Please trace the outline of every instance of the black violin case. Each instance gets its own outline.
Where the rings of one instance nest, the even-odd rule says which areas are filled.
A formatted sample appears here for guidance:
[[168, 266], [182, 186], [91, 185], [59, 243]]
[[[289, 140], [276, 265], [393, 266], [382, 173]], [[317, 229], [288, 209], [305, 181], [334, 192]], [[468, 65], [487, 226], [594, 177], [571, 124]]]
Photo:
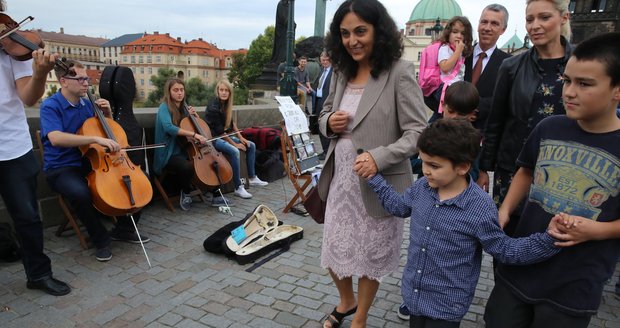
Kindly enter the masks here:
[[[281, 248], [288, 248], [292, 242], [299, 240], [303, 238], [303, 228], [298, 226], [282, 224], [277, 218], [273, 211], [264, 205], [259, 205], [250, 213], [248, 213], [244, 219], [239, 221], [230, 223], [220, 229], [206, 239], [203, 245], [206, 251], [214, 253], [224, 253], [228, 258], [233, 258], [241, 265], [253, 262], [258, 259], [274, 250]], [[231, 236], [231, 232], [238, 228], [244, 230], [244, 238], [237, 241]]]

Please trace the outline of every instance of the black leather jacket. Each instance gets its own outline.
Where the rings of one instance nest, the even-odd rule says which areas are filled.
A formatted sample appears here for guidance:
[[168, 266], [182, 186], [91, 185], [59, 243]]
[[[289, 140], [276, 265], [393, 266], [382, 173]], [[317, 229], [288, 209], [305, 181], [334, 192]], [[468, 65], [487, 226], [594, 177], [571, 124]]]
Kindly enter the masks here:
[[[516, 160], [529, 133], [538, 122], [532, 122], [531, 111], [531, 104], [535, 93], [542, 79], [542, 70], [538, 64], [539, 58], [534, 47], [526, 52], [516, 56], [505, 59], [499, 69], [490, 113], [486, 126], [480, 160], [480, 169], [484, 171], [493, 171], [499, 168], [511, 172], [516, 171]], [[566, 50], [561, 66], [562, 73], [573, 50], [572, 46], [562, 37], [561, 41]]]

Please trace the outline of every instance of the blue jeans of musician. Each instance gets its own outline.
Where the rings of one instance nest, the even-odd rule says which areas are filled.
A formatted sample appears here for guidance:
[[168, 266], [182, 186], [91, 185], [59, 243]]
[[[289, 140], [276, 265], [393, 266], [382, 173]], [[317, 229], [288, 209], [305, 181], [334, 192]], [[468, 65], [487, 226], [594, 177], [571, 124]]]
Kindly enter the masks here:
[[[219, 151], [229, 156], [231, 160], [231, 165], [233, 172], [233, 181], [236, 189], [241, 185], [240, 176], [240, 156], [239, 149], [227, 142], [221, 139], [214, 140], [214, 147]], [[246, 162], [248, 173], [249, 178], [256, 177], [255, 168], [256, 146], [252, 141], [248, 141], [249, 145], [246, 150]], [[241, 141], [235, 137], [230, 137], [234, 142], [238, 143]]]
[[51, 260], [43, 253], [43, 225], [38, 213], [37, 192], [37, 177], [39, 166], [32, 150], [22, 156], [8, 161], [0, 161], [0, 194], [13, 221], [21, 249], [22, 262], [29, 280], [36, 280], [51, 275]]
[[86, 228], [91, 239], [96, 248], [106, 247], [110, 245], [110, 237], [107, 230], [101, 221], [99, 212], [93, 207], [92, 202], [91, 193], [88, 187], [85, 176], [86, 170], [80, 167], [63, 167], [46, 171], [47, 181], [52, 189], [63, 196], [69, 203], [77, 216]]

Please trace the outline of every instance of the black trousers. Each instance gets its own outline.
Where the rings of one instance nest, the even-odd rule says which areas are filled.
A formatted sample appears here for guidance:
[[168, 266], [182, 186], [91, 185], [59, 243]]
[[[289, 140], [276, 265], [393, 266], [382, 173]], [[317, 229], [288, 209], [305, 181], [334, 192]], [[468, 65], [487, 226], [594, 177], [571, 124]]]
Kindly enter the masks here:
[[484, 317], [487, 328], [547, 328], [551, 327], [574, 328], [587, 328], [591, 318], [590, 316], [579, 317], [569, 315], [558, 310], [546, 303], [531, 304], [523, 301], [514, 294], [500, 279], [496, 279], [495, 285], [492, 291], [486, 306]]
[[6, 161], [0, 161], [0, 193], [9, 214], [12, 218], [21, 250], [22, 261], [28, 280], [36, 280], [52, 274], [50, 258], [43, 253], [43, 225], [38, 212], [37, 191], [37, 175], [40, 168], [32, 150], [24, 155], [15, 159]]

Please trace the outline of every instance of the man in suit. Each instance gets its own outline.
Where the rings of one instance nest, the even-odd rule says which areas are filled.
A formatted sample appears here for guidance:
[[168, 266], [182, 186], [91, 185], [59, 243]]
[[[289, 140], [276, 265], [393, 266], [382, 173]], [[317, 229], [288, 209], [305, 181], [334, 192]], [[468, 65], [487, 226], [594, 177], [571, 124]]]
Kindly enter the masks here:
[[[330, 83], [333, 69], [332, 70], [330, 58], [327, 52], [323, 51], [320, 56], [320, 62], [322, 67], [321, 74], [317, 78], [315, 82], [316, 97], [315, 104], [313, 104], [313, 115], [319, 115], [323, 107], [324, 100], [329, 96]], [[319, 133], [320, 138], [323, 151], [319, 156], [320, 161], [325, 159], [326, 151], [329, 145], [329, 141], [326, 137]]]
[[[503, 60], [511, 55], [498, 48], [496, 44], [498, 39], [506, 31], [509, 15], [507, 9], [503, 6], [499, 4], [492, 4], [485, 7], [482, 11], [478, 26], [478, 42], [474, 48], [473, 54], [466, 58], [465, 63], [465, 73], [464, 77], [465, 81], [472, 82], [477, 88], [480, 95], [480, 100], [477, 118], [473, 125], [481, 131], [485, 128], [486, 121], [490, 112], [493, 94], [498, 70]], [[479, 71], [478, 75], [475, 71]]]

